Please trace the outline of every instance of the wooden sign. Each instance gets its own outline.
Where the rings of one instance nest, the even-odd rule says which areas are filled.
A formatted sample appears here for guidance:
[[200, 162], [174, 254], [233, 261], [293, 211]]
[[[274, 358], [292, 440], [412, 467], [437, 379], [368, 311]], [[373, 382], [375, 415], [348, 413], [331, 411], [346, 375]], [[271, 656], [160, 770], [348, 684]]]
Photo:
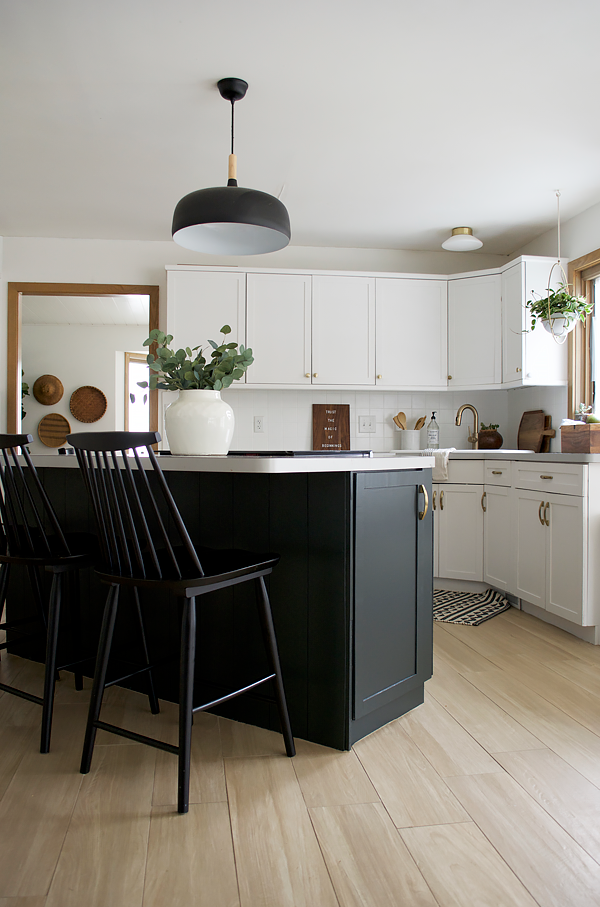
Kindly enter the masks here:
[[350, 408], [348, 404], [313, 404], [313, 450], [333, 451], [350, 449]]

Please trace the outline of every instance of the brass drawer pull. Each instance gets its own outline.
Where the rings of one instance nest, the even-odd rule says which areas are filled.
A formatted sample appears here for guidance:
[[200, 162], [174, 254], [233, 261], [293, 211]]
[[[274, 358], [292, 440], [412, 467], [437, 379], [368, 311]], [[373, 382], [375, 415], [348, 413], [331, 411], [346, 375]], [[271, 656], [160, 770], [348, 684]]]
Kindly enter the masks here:
[[549, 526], [550, 524], [549, 516], [548, 512], [550, 507], [550, 502], [549, 502], [545, 504], [544, 513], [544, 521], [546, 526]]
[[500, 470], [492, 470], [492, 475], [502, 475], [504, 471]]
[[424, 497], [424, 510], [419, 512], [419, 520], [423, 520], [428, 512], [429, 500], [427, 489], [424, 485], [419, 485], [418, 489], [419, 493], [423, 493]]
[[487, 493], [484, 491], [481, 498], [481, 502], [482, 510], [487, 513], [487, 508], [486, 503]]
[[436, 509], [436, 502], [437, 490], [435, 490], [433, 491], [433, 495], [432, 508], [434, 512]]
[[444, 492], [443, 489], [440, 493], [440, 510], [442, 510], [443, 512], [444, 506]]
[[552, 480], [553, 478], [553, 476], [549, 475], [540, 475], [540, 479], [547, 480]]
[[539, 507], [538, 516], [540, 522], [543, 527], [545, 525], [543, 516], [542, 515], [542, 510], [545, 506], [545, 502], [543, 501], [542, 501]]

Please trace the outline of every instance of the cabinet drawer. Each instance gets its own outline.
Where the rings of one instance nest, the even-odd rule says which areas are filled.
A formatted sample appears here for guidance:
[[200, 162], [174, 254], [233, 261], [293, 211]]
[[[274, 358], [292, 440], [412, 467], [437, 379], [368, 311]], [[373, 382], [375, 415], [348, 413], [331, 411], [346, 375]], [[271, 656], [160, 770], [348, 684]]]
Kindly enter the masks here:
[[494, 461], [484, 461], [484, 480], [485, 484], [511, 486], [511, 461], [504, 461], [496, 460]]
[[484, 479], [483, 460], [475, 459], [462, 460], [458, 459], [453, 459], [451, 455], [448, 462], [448, 482], [460, 484], [483, 484]]
[[514, 487], [549, 493], [568, 494], [582, 496], [587, 493], [587, 466], [583, 464], [575, 464], [544, 462], [531, 462], [515, 461], [512, 465], [512, 483]]

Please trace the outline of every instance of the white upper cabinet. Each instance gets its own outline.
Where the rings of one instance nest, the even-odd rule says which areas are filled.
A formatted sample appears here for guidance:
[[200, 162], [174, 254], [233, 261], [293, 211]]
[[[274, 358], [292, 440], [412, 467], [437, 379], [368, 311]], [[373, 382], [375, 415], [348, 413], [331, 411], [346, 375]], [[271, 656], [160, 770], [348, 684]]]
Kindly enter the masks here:
[[311, 275], [267, 273], [263, 274], [249, 273], [247, 277], [247, 346], [252, 348], [255, 361], [247, 373], [247, 384], [311, 385]]
[[447, 280], [403, 278], [376, 278], [376, 386], [383, 387], [418, 388], [425, 390], [447, 386]]
[[448, 389], [467, 387], [487, 388], [499, 385], [502, 379], [501, 294], [501, 278], [500, 273], [448, 280]]
[[315, 275], [312, 279], [312, 385], [375, 385], [375, 279], [366, 277]]
[[169, 270], [167, 276], [167, 332], [173, 335], [175, 348], [194, 347], [198, 345], [206, 347], [209, 339], [219, 343], [222, 339], [220, 328], [227, 323], [232, 329], [227, 341], [245, 344], [245, 294], [246, 274], [242, 272], [183, 270]]
[[[567, 343], [558, 344], [539, 322], [534, 331], [530, 330], [531, 319], [526, 308], [526, 303], [534, 293], [542, 298], [546, 296], [551, 269], [556, 260], [550, 259], [524, 259], [502, 273], [503, 357], [503, 386], [516, 387], [524, 385], [567, 385]], [[555, 289], [561, 281], [562, 273], [557, 266], [552, 273], [552, 285]]]

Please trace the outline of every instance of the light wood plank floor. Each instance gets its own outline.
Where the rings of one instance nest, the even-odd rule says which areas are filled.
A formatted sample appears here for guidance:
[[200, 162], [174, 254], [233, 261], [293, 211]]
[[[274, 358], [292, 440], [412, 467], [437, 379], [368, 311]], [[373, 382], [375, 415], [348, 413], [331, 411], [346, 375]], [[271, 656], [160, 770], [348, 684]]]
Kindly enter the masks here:
[[[600, 647], [593, 647], [514, 609], [476, 628], [435, 624], [435, 675], [426, 686], [426, 703], [342, 753], [299, 740], [297, 757], [287, 760], [280, 735], [202, 714], [195, 723], [190, 813], [179, 817], [176, 812], [176, 758], [111, 735], [100, 733], [90, 775], [77, 772], [89, 692], [76, 693], [68, 676], [59, 684], [51, 754], [42, 757], [37, 750], [40, 708], [6, 694], [0, 694], [0, 907], [337, 907], [600, 907]], [[177, 707], [165, 702], [161, 716], [150, 716], [145, 697], [114, 688], [108, 694], [106, 718], [175, 742]], [[41, 667], [5, 654], [0, 665], [0, 677], [35, 691], [41, 687]]]

